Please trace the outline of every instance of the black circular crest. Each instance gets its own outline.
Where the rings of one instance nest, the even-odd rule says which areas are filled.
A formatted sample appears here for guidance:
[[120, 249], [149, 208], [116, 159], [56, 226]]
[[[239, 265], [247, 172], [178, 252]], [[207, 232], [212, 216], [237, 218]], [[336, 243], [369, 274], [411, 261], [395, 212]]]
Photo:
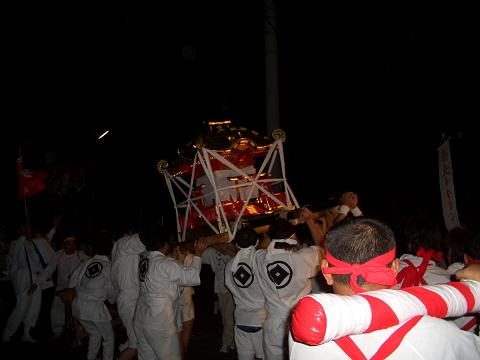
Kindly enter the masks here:
[[289, 264], [283, 261], [276, 261], [267, 265], [267, 273], [270, 279], [275, 285], [278, 290], [285, 287], [289, 284], [292, 279], [293, 273], [292, 269]]
[[92, 263], [88, 265], [86, 269], [85, 274], [87, 277], [88, 278], [94, 278], [98, 276], [102, 271], [103, 270], [103, 266], [101, 262], [92, 262]]
[[243, 262], [239, 262], [238, 265], [237, 269], [233, 274], [233, 278], [234, 282], [238, 287], [243, 288], [247, 288], [252, 284], [254, 279], [254, 275], [252, 270], [249, 265]]

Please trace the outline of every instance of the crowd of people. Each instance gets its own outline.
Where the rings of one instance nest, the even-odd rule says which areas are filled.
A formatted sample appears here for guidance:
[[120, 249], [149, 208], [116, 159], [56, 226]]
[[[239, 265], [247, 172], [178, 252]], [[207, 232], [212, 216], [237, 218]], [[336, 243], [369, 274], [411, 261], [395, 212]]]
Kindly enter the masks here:
[[[480, 359], [477, 313], [443, 319], [424, 315], [407, 329], [401, 324], [363, 334], [352, 334], [339, 340], [312, 346], [305, 344], [292, 333], [291, 319], [300, 300], [311, 293], [331, 293], [344, 297], [384, 289], [409, 289], [420, 286], [441, 284], [464, 279], [480, 280], [480, 234], [474, 229], [460, 228], [447, 232], [428, 214], [411, 214], [398, 235], [383, 221], [366, 216], [359, 208], [357, 193], [346, 192], [338, 200], [338, 204], [318, 212], [303, 206], [292, 220], [282, 216], [273, 217], [266, 234], [248, 225], [237, 230], [231, 242], [209, 245], [204, 237], [198, 237], [190, 247], [181, 247], [167, 225], [125, 222], [121, 233], [107, 235], [100, 233], [94, 240], [80, 245], [75, 235], [62, 231], [60, 235], [61, 219], [56, 218], [50, 231], [44, 234], [28, 224], [19, 225], [17, 239], [3, 247], [5, 274], [12, 283], [16, 299], [15, 307], [7, 319], [2, 335], [3, 342], [8, 342], [22, 328], [22, 342], [37, 343], [31, 331], [40, 322], [49, 329], [52, 338], [61, 337], [65, 330], [65, 306], [58, 293], [73, 287], [76, 293], [71, 312], [88, 334], [87, 360], [104, 359], [183, 359], [188, 349], [195, 315], [194, 288], [201, 285], [202, 264], [210, 266], [214, 275], [214, 294], [222, 321], [220, 354], [235, 352], [238, 360], [257, 359], [276, 360], [326, 358], [330, 359], [369, 358], [469, 359]], [[112, 305], [116, 310], [126, 334], [126, 340], [115, 350], [115, 333], [112, 323]], [[402, 239], [406, 252], [399, 255], [397, 237]], [[392, 334], [401, 330], [403, 335], [391, 341]], [[386, 353], [384, 344], [395, 342]]]

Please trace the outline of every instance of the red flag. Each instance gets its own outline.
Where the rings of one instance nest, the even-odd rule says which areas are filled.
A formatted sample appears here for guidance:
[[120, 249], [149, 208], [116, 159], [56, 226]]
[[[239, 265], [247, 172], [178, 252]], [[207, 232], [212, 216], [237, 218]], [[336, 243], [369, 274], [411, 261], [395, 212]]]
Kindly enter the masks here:
[[40, 192], [45, 189], [45, 185], [43, 183], [48, 177], [48, 173], [41, 171], [31, 171], [23, 168], [22, 158], [21, 157], [17, 159], [17, 171], [19, 178], [19, 198], [24, 199], [33, 195]]

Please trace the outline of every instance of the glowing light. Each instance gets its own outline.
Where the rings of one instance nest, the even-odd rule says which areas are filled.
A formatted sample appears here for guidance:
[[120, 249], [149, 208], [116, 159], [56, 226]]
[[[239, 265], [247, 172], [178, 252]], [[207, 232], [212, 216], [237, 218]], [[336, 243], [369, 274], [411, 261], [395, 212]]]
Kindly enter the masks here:
[[98, 137], [98, 141], [99, 140], [109, 133], [109, 130], [106, 130], [103, 134]]

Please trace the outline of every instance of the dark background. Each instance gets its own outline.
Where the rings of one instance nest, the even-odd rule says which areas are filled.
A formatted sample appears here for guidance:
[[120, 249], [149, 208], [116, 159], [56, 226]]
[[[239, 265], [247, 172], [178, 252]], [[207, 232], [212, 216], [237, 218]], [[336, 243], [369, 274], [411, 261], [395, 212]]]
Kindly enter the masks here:
[[[128, 3], [93, 5], [83, 3], [22, 5], [3, 5], [3, 114], [1, 123], [2, 163], [1, 216], [9, 222], [16, 222], [23, 217], [23, 202], [17, 199], [16, 158], [21, 147], [26, 168], [41, 170], [49, 166], [44, 155], [54, 152], [57, 163], [84, 170], [86, 187], [59, 197], [45, 191], [27, 200], [38, 218], [46, 218], [63, 206], [70, 212], [71, 220], [113, 224], [130, 208], [157, 216], [174, 217], [173, 205], [165, 190], [164, 180], [156, 170], [157, 160], [174, 158], [176, 149], [187, 143], [204, 122], [228, 118], [238, 125], [266, 134], [265, 108], [264, 7], [262, 1], [177, 1], [140, 6]], [[328, 5], [297, 1], [278, 1], [276, 31], [278, 40], [280, 125], [286, 132], [285, 152], [289, 184], [302, 205], [322, 202], [347, 190], [358, 191], [364, 212], [395, 222], [418, 208], [426, 208], [441, 219], [441, 205], [438, 184], [437, 150], [443, 135], [451, 137], [456, 192], [461, 221], [473, 221], [479, 197], [477, 167], [478, 159], [476, 122], [478, 118], [478, 28], [473, 9], [466, 5], [402, 3], [375, 5]], [[107, 128], [111, 131], [104, 139], [95, 140]]]

